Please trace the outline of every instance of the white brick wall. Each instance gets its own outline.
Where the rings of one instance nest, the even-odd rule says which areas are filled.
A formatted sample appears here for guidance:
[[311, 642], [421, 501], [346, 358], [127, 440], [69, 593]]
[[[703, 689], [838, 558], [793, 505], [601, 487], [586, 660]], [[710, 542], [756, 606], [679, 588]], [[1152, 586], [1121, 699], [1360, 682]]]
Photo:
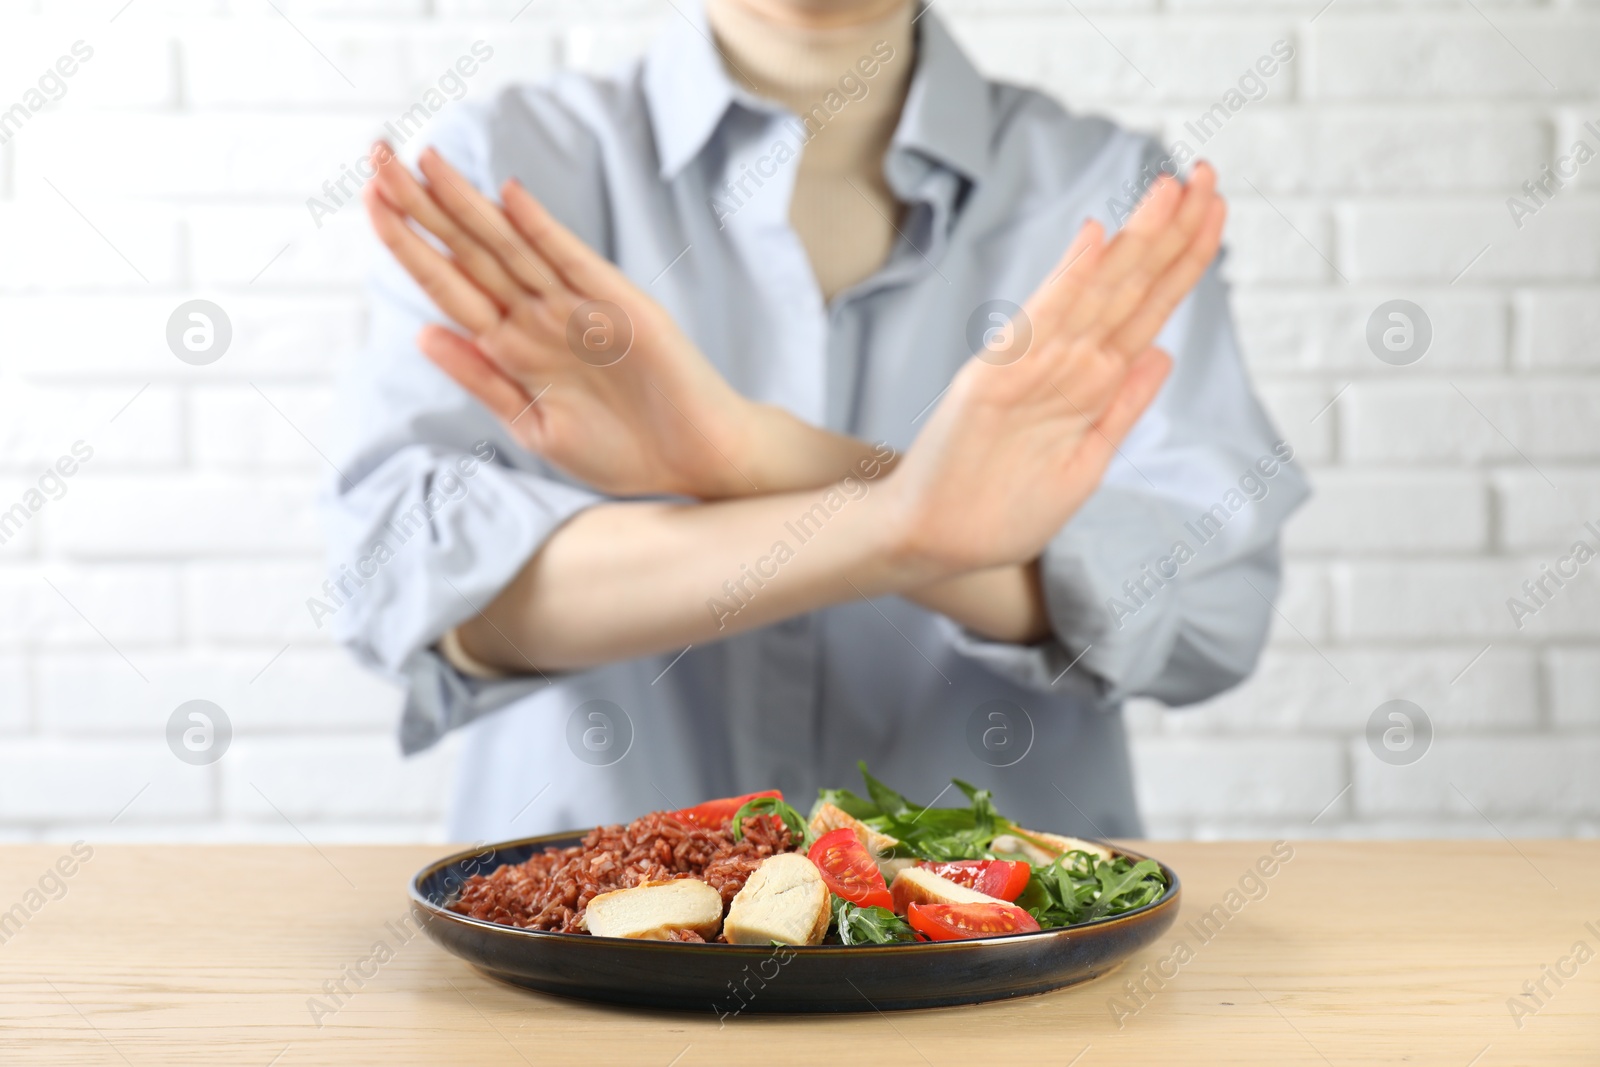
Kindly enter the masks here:
[[[1518, 230], [1504, 201], [1600, 118], [1600, 7], [1591, 0], [1335, 0], [1191, 0], [944, 0], [940, 5], [983, 66], [1174, 140], [1280, 38], [1298, 54], [1201, 149], [1220, 166], [1233, 204], [1229, 264], [1243, 340], [1260, 393], [1321, 491], [1289, 529], [1287, 576], [1270, 648], [1252, 681], [1196, 710], [1131, 709], [1143, 806], [1153, 831], [1174, 836], [1600, 833], [1600, 564], [1586, 570], [1518, 631], [1504, 603], [1600, 516], [1600, 161]], [[0, 557], [0, 837], [395, 839], [437, 836], [452, 752], [401, 762], [392, 739], [395, 697], [310, 626], [302, 601], [321, 581], [313, 495], [327, 469], [309, 443], [328, 440], [330, 364], [362, 335], [360, 280], [372, 244], [353, 205], [315, 229], [302, 204], [475, 38], [492, 42], [496, 56], [468, 85], [473, 95], [560, 67], [604, 68], [679, 16], [656, 0], [277, 0], [282, 15], [252, 0], [11, 0], [0, 5], [0, 108], [79, 38], [96, 49], [55, 104], [0, 150], [0, 498], [7, 505], [78, 439], [95, 454]], [[221, 363], [197, 369], [173, 359], [162, 339], [168, 313], [192, 295], [222, 302], [234, 322], [234, 345]], [[234, 723], [233, 748], [219, 763], [195, 768], [173, 760], [160, 736], [172, 708], [197, 697], [223, 705]], [[1377, 362], [1362, 339], [1370, 311], [1393, 297], [1421, 303], [1435, 327], [1431, 352], [1410, 368]], [[1433, 720], [1434, 748], [1411, 767], [1379, 763], [1363, 739], [1369, 714], [1391, 697], [1416, 701]]]

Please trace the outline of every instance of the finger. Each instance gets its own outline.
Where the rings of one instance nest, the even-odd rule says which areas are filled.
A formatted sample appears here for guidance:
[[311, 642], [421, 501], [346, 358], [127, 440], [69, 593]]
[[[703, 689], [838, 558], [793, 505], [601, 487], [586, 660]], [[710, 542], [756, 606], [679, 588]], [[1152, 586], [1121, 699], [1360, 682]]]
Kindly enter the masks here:
[[1146, 284], [1151, 276], [1148, 272], [1147, 261], [1184, 198], [1184, 187], [1176, 180], [1163, 172], [1151, 186], [1145, 198], [1110, 242], [1100, 267], [1059, 326], [1063, 329], [1075, 333], [1083, 332], [1102, 322], [1113, 295], [1130, 278], [1135, 285]]
[[526, 428], [536, 425], [535, 413], [529, 411], [532, 402], [526, 391], [485, 357], [479, 349], [467, 339], [442, 326], [430, 324], [419, 333], [418, 344], [426, 357], [505, 422]]
[[[1120, 328], [1129, 316], [1140, 307], [1147, 294], [1163, 275], [1193, 244], [1217, 199], [1215, 191], [1215, 173], [1207, 163], [1197, 166], [1186, 187], [1177, 208], [1160, 229], [1152, 233], [1137, 264], [1110, 291], [1097, 319], [1101, 337]], [[1129, 356], [1137, 355], [1145, 348], [1143, 344], [1127, 352]]]
[[555, 272], [521, 235], [499, 206], [483, 195], [433, 148], [429, 147], [420, 154], [419, 165], [430, 184], [430, 191], [443, 210], [460, 226], [491, 252], [510, 275], [524, 288], [539, 294], [556, 286]]
[[1083, 224], [1046, 281], [1029, 300], [1027, 311], [1037, 331], [1053, 329], [1070, 306], [1078, 297], [1087, 279], [1092, 276], [1105, 251], [1104, 226], [1097, 220], [1090, 219]]
[[[410, 217], [444, 244], [455, 257], [463, 273], [498, 302], [502, 308], [511, 306], [521, 295], [520, 287], [504, 269], [494, 255], [444, 211], [430, 193], [391, 152], [387, 163], [378, 167], [376, 183], [379, 193], [393, 208]], [[374, 159], [388, 147], [380, 142], [373, 150]]]
[[585, 296], [595, 297], [617, 292], [619, 284], [631, 289], [631, 283], [607, 260], [591, 249], [573, 233], [564, 227], [515, 179], [510, 179], [502, 186], [502, 199], [509, 217], [538, 253], [556, 270], [571, 289]]
[[1127, 372], [1111, 402], [1082, 438], [1068, 463], [1068, 477], [1090, 488], [1097, 485], [1129, 433], [1157, 396], [1171, 369], [1172, 359], [1160, 349], [1150, 347], [1129, 364]]
[[1117, 329], [1111, 340], [1112, 347], [1128, 355], [1139, 354], [1154, 340], [1180, 302], [1185, 299], [1216, 259], [1227, 215], [1226, 204], [1221, 198], [1214, 198], [1199, 232], [1179, 258], [1173, 262], [1147, 293], [1139, 305]]
[[374, 183], [363, 189], [363, 201], [377, 235], [438, 308], [447, 316], [474, 334], [485, 333], [499, 323], [502, 314], [498, 305], [459, 270], [457, 265], [424, 240], [407, 223], [405, 217], [386, 200]]

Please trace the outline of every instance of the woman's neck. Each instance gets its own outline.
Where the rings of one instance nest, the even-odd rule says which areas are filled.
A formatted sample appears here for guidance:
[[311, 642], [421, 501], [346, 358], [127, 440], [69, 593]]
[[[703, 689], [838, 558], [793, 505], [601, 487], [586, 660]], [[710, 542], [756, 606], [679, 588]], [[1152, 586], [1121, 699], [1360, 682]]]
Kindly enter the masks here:
[[852, 126], [891, 110], [897, 115], [912, 68], [912, 6], [911, 0], [873, 0], [867, 3], [844, 4], [834, 0], [812, 0], [808, 4], [787, 0], [706, 0], [707, 17], [732, 76], [758, 95], [772, 98], [801, 115], [833, 93], [847, 96], [856, 112]]
[[[915, 62], [911, 0], [868, 0], [847, 6], [855, 17], [847, 21], [822, 16], [846, 6], [838, 0], [706, 0], [707, 17], [730, 77], [755, 94], [779, 102], [794, 113], [804, 131], [789, 204], [789, 220], [806, 251], [822, 294], [828, 298], [875, 272], [888, 257], [897, 237], [896, 222], [902, 210], [884, 175], [884, 159], [900, 119]], [[802, 11], [819, 14], [806, 25], [767, 16], [768, 8], [792, 15]]]
[[728, 0], [735, 6], [742, 8], [769, 23], [799, 30], [823, 30], [844, 28], [875, 22], [886, 17], [898, 9], [912, 7], [911, 0]]

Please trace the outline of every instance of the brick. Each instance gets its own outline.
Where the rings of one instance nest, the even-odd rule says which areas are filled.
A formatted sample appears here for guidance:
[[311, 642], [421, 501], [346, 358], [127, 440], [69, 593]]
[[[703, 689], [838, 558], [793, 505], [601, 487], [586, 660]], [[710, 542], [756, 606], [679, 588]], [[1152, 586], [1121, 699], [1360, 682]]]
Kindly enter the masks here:
[[1235, 293], [1233, 304], [1243, 350], [1253, 371], [1274, 374], [1321, 370], [1381, 372], [1387, 367], [1374, 354], [1366, 342], [1366, 323], [1380, 305], [1399, 296], [1414, 301], [1427, 313], [1433, 334], [1427, 354], [1412, 367], [1418, 371], [1502, 370], [1507, 364], [1508, 311], [1505, 302], [1492, 292], [1444, 290], [1365, 290], [1328, 292], [1306, 289], [1266, 289], [1243, 287]]
[[0, 615], [0, 646], [68, 646], [106, 648], [106, 640], [130, 652], [175, 641], [178, 633], [177, 588], [174, 572], [161, 566], [129, 564], [86, 567], [0, 567], [0, 602], [8, 606]]
[[270, 404], [252, 386], [198, 390], [190, 395], [194, 457], [203, 466], [268, 468], [288, 466], [323, 473], [329, 472], [326, 462], [299, 433], [303, 432], [315, 442], [329, 441], [328, 416], [332, 399], [327, 388], [275, 386], [267, 394]]
[[[9, 469], [31, 479], [68, 456], [80, 469], [68, 482], [68, 486], [84, 474], [114, 467], [174, 465], [183, 457], [182, 424], [178, 391], [141, 382], [127, 385], [67, 388], [27, 386], [18, 390], [13, 404], [2, 404], [7, 445], [0, 459], [0, 469]], [[90, 453], [90, 459], [80, 461], [72, 451], [75, 446]]]
[[1324, 281], [1332, 277], [1332, 264], [1337, 262], [1330, 221], [1318, 205], [1277, 195], [1268, 198], [1249, 192], [1230, 201], [1225, 241], [1224, 275], [1236, 283], [1271, 282], [1275, 283]]
[[20, 656], [0, 654], [0, 734], [15, 734], [25, 732], [30, 726], [29, 709], [31, 705], [28, 674], [24, 660]]
[[322, 216], [320, 229], [306, 207], [190, 207], [186, 214], [195, 281], [200, 285], [253, 286], [263, 292], [290, 287], [359, 286], [381, 249], [358, 202], [346, 202], [332, 217]]
[[212, 814], [212, 775], [207, 768], [188, 766], [177, 759], [162, 742], [119, 741], [106, 743], [76, 739], [69, 741], [30, 738], [11, 741], [0, 751], [0, 809], [9, 821], [50, 824], [70, 820], [109, 825], [114, 816], [118, 823], [134, 824], [152, 820], [194, 820]]
[[[1385, 818], [1363, 814], [1356, 820], [1346, 823], [1329, 823], [1330, 836], [1342, 839], [1365, 840], [1414, 840], [1428, 838], [1455, 840], [1490, 840], [1503, 842], [1503, 837], [1521, 841], [1581, 836], [1577, 830], [1579, 821], [1562, 818], [1528, 818], [1499, 816], [1492, 825], [1473, 812], [1460, 817], [1436, 815], [1410, 818]], [[1542, 885], [1537, 872], [1529, 867], [1507, 846], [1499, 859], [1502, 864], [1515, 865], [1517, 876]], [[1320, 819], [1318, 825], [1329, 822]]]
[[1234, 738], [1212, 739], [1162, 737], [1144, 740], [1135, 768], [1136, 788], [1141, 811], [1153, 818], [1189, 817], [1196, 818], [1248, 817], [1261, 812], [1312, 818], [1348, 783], [1343, 746], [1335, 740]]
[[622, 23], [586, 24], [581, 23], [567, 28], [558, 40], [558, 54], [563, 68], [596, 74], [604, 74], [613, 71], [633, 57], [642, 55], [656, 38], [679, 16], [669, 13]]
[[107, 158], [141, 159], [139, 167], [127, 168], [116, 185], [119, 195], [129, 198], [284, 196], [301, 203], [309, 196], [321, 196], [324, 182], [335, 181], [364, 154], [381, 129], [383, 119], [373, 112], [357, 115], [320, 115], [213, 113], [120, 114], [79, 112], [52, 116], [47, 135], [34, 138], [19, 148], [14, 180], [21, 196], [53, 195], [41, 184], [49, 175], [92, 173]]
[[1239, 687], [1202, 704], [1166, 715], [1165, 728], [1174, 735], [1259, 735], [1267, 733], [1361, 736], [1372, 711], [1386, 701], [1399, 698], [1412, 700], [1429, 714], [1438, 738], [1488, 730], [1527, 730], [1539, 725], [1539, 672], [1533, 651], [1496, 645], [1474, 661], [1482, 648], [1469, 645], [1400, 651], [1329, 646], [1324, 651], [1349, 681], [1342, 681], [1313, 649], [1276, 646], [1268, 650], [1257, 673]]
[[1289, 559], [1283, 566], [1283, 575], [1269, 634], [1269, 642], [1304, 647], [1307, 641], [1320, 642], [1327, 639], [1330, 613], [1327, 577], [1321, 568]]
[[[1189, 19], [1174, 15], [1155, 20], [1108, 15], [1089, 21], [1080, 17], [1011, 16], [988, 13], [981, 19], [959, 16], [949, 19], [958, 37], [981, 68], [992, 76], [1034, 84], [1065, 100], [1180, 100], [1212, 103], [1237, 86], [1240, 78], [1278, 40], [1295, 40], [1290, 22], [1279, 18]], [[1299, 60], [1283, 65], [1268, 82], [1267, 101], [1292, 98]]]
[[325, 647], [260, 647], [248, 649], [168, 650], [143, 656], [139, 664], [150, 684], [129, 686], [127, 667], [112, 654], [96, 651], [46, 653], [37, 659], [37, 722], [45, 734], [103, 737], [113, 735], [148, 736], [161, 733], [175, 708], [193, 698], [213, 701], [228, 715], [235, 737], [275, 734], [301, 738], [310, 743], [317, 735], [359, 732], [391, 737], [397, 723], [398, 693], [393, 687], [359, 666], [345, 650]]
[[143, 290], [150, 286], [175, 285], [181, 280], [178, 228], [169, 212], [142, 207], [132, 212], [127, 205], [100, 195], [88, 175], [53, 176], [52, 180], [67, 200], [49, 190], [24, 202], [0, 203], [0, 231], [7, 235], [7, 254], [0, 258], [0, 290], [20, 291], [109, 288]]
[[1515, 617], [1507, 604], [1510, 598], [1526, 599], [1521, 583], [1541, 576], [1541, 566], [1553, 562], [1554, 556], [1544, 559], [1439, 562], [1416, 560], [1399, 563], [1359, 563], [1336, 566], [1334, 576], [1337, 630], [1341, 638], [1355, 640], [1443, 640], [1472, 638], [1495, 642], [1522, 643], [1560, 638], [1600, 636], [1600, 582], [1595, 574], [1581, 571], [1531, 616]]
[[334, 17], [352, 17], [394, 19], [402, 19], [420, 17], [430, 13], [430, 0], [283, 0], [281, 7], [287, 15], [319, 19]]
[[[175, 294], [156, 297], [89, 295], [63, 296], [0, 296], [0, 317], [7, 325], [7, 362], [37, 381], [93, 379], [98, 383], [114, 375], [130, 383], [128, 395], [147, 380], [164, 379], [182, 382], [297, 377], [328, 378], [332, 356], [359, 348], [365, 329], [359, 295], [282, 297], [201, 291], [191, 294], [216, 301], [228, 316], [234, 333], [228, 350], [219, 361], [199, 368], [179, 361], [167, 346], [165, 332], [167, 319], [188, 296]], [[147, 393], [118, 422], [140, 413], [151, 394]]]
[[[37, 548], [40, 524], [37, 515], [30, 510], [24, 498], [27, 491], [39, 488], [31, 478], [0, 478], [0, 521], [5, 522], [0, 528], [0, 561], [14, 562], [31, 556]], [[11, 512], [18, 503], [22, 505], [23, 513]]]
[[291, 562], [220, 562], [193, 564], [186, 569], [182, 590], [187, 631], [198, 640], [223, 643], [275, 643], [294, 642], [330, 643], [328, 628], [317, 629], [306, 607], [306, 599], [320, 594], [327, 573], [321, 563], [310, 559]]
[[1290, 441], [1295, 449], [1297, 462], [1318, 463], [1330, 461], [1334, 455], [1334, 429], [1339, 417], [1338, 407], [1342, 400], [1334, 400], [1340, 386], [1327, 387], [1309, 382], [1266, 381], [1256, 383], [1256, 392], [1281, 438]]
[[1362, 739], [1351, 743], [1357, 810], [1367, 816], [1439, 815], [1468, 820], [1475, 816], [1492, 820], [1505, 816], [1541, 819], [1600, 815], [1600, 777], [1592, 772], [1600, 753], [1600, 738], [1546, 735], [1437, 739], [1421, 760], [1406, 766], [1388, 766], [1371, 755]]
[[1453, 281], [1459, 277], [1473, 282], [1535, 280], [1573, 280], [1600, 277], [1600, 202], [1567, 190], [1517, 228], [1503, 199], [1475, 199], [1469, 202], [1371, 202], [1345, 205], [1338, 213], [1342, 272], [1353, 281]]
[[[51, 824], [45, 839], [52, 841], [92, 840], [99, 843], [237, 844], [241, 842], [303, 846], [308, 839], [317, 844], [449, 844], [444, 817], [395, 821], [365, 821], [343, 820], [328, 822], [297, 821], [293, 826], [274, 815], [275, 822], [217, 817], [202, 822], [141, 824], [124, 819], [112, 826], [70, 822]], [[329, 881], [329, 887], [345, 887], [340, 875], [319, 862], [323, 874]]]
[[[1589, 163], [1578, 163], [1578, 157], [1586, 154], [1580, 140], [1592, 153], [1600, 144], [1595, 133], [1589, 126], [1600, 127], [1600, 113], [1590, 104], [1580, 103], [1574, 106], [1559, 109], [1556, 116], [1554, 144], [1547, 160], [1553, 168], [1560, 166], [1570, 171], [1576, 167], [1577, 173], [1564, 178], [1574, 189], [1595, 190], [1600, 177]], [[1517, 185], [1531, 176], [1523, 175]]]
[[[1550, 156], [1550, 127], [1537, 112], [1473, 107], [1442, 113], [1437, 107], [1396, 107], [1390, 104], [1319, 109], [1262, 104], [1242, 111], [1200, 148], [1201, 155], [1217, 166], [1225, 189], [1236, 199], [1252, 195], [1245, 176], [1267, 194], [1345, 193], [1416, 193], [1426, 191], [1482, 190], [1499, 195], [1536, 174]], [[1181, 139], [1195, 145], [1192, 116], [1172, 115], [1164, 131], [1168, 145]]]
[[[25, 31], [0, 33], [0, 69], [8, 72], [5, 85], [6, 106], [20, 97], [24, 88], [37, 86], [37, 80], [80, 40], [94, 52], [87, 61], [77, 62], [74, 74], [62, 80], [65, 87], [51, 109], [115, 108], [122, 109], [168, 107], [176, 102], [172, 42], [161, 28], [141, 28], [122, 21], [115, 27], [82, 19], [80, 4], [62, 5], [66, 18], [29, 19]], [[18, 137], [20, 143], [32, 143], [34, 133], [31, 120]]]
[[1308, 29], [1306, 95], [1315, 99], [1544, 99], [1553, 93], [1552, 82], [1564, 96], [1592, 96], [1600, 91], [1600, 67], [1592, 61], [1600, 46], [1600, 19], [1579, 12], [1498, 13], [1489, 24], [1472, 12], [1398, 19], [1385, 15], [1323, 19]]
[[1600, 727], [1600, 648], [1555, 647], [1545, 653], [1552, 722], [1559, 728], [1595, 730]]
[[1448, 469], [1429, 471], [1344, 470], [1322, 468], [1310, 473], [1315, 493], [1302, 509], [1289, 520], [1284, 543], [1290, 551], [1333, 554], [1419, 552], [1479, 552], [1488, 548], [1489, 525], [1488, 494], [1480, 476]]
[[321, 549], [322, 539], [313, 503], [317, 485], [310, 479], [263, 475], [178, 475], [83, 479], [82, 485], [51, 514], [49, 544], [78, 557], [113, 557], [178, 558], [307, 552]]
[[1513, 381], [1489, 379], [1431, 382], [1406, 379], [1405, 368], [1395, 368], [1391, 381], [1356, 382], [1340, 402], [1351, 459], [1364, 462], [1468, 462], [1498, 459], [1527, 469], [1525, 456], [1532, 461], [1586, 459], [1600, 453], [1600, 440], [1589, 430], [1600, 417], [1600, 382], [1584, 378]]
[[1515, 351], [1517, 365], [1531, 369], [1592, 369], [1594, 365], [1594, 338], [1600, 335], [1600, 296], [1591, 286], [1579, 289], [1526, 290], [1517, 294], [1515, 305], [1517, 325]]
[[223, 811], [230, 816], [270, 822], [278, 821], [431, 819], [443, 812], [453, 759], [446, 750], [432, 750], [411, 759], [402, 758], [394, 739], [329, 738], [311, 741], [256, 738], [237, 741], [218, 765], [223, 771]]
[[[497, 20], [475, 27], [432, 27], [425, 37], [406, 24], [390, 25], [375, 21], [303, 23], [301, 27], [317, 47], [312, 47], [283, 20], [272, 14], [187, 33], [180, 52], [190, 101], [200, 107], [274, 106], [317, 111], [383, 108], [385, 118], [393, 118], [423, 100], [429, 89], [445, 104], [434, 116], [435, 121], [466, 95], [485, 95], [507, 81], [540, 79], [551, 70], [555, 53], [552, 36], [533, 19], [512, 28]], [[457, 87], [455, 64], [476, 40], [483, 40], [494, 53]]]
[[525, 20], [541, 23], [563, 16], [595, 17], [599, 15], [658, 16], [666, 12], [660, 0], [436, 0], [435, 10], [442, 19], [466, 17], [503, 22], [516, 18], [519, 25]]
[[1524, 468], [1496, 471], [1494, 478], [1500, 544], [1513, 551], [1566, 549], [1579, 537], [1594, 543], [1595, 537], [1584, 528], [1585, 521], [1593, 521], [1600, 527], [1600, 469], [1551, 466], [1544, 468], [1556, 488], [1537, 473]]

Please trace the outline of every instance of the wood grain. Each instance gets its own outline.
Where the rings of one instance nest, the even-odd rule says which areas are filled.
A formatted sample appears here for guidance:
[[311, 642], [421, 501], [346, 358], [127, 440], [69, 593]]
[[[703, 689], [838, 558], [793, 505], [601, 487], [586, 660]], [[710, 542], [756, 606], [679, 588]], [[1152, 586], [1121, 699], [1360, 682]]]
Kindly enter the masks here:
[[[31, 900], [42, 905], [0, 943], [0, 1062], [24, 1064], [188, 1064], [299, 1067], [316, 1064], [625, 1064], [636, 1067], [830, 1062], [965, 1065], [1003, 1057], [1031, 1064], [1433, 1064], [1457, 1066], [1600, 1064], [1600, 959], [1571, 959], [1578, 942], [1600, 953], [1600, 842], [1299, 843], [1268, 880], [1247, 878], [1268, 843], [1139, 845], [1173, 865], [1186, 885], [1183, 912], [1162, 941], [1110, 976], [1083, 986], [1008, 1003], [911, 1013], [798, 1018], [651, 1013], [599, 1007], [529, 993], [485, 978], [420, 936], [406, 938], [404, 885], [412, 871], [445, 850], [438, 847], [97, 846], [56, 898], [26, 896], [67, 850], [57, 846], [0, 847], [0, 910]], [[347, 969], [372, 956], [381, 941], [392, 956], [347, 997], [329, 994]], [[1547, 993], [1534, 1010], [1514, 1017], [1507, 1001], [1542, 980]], [[1219, 904], [1214, 934], [1192, 925]], [[1559, 964], [1574, 977], [1546, 977]]]

